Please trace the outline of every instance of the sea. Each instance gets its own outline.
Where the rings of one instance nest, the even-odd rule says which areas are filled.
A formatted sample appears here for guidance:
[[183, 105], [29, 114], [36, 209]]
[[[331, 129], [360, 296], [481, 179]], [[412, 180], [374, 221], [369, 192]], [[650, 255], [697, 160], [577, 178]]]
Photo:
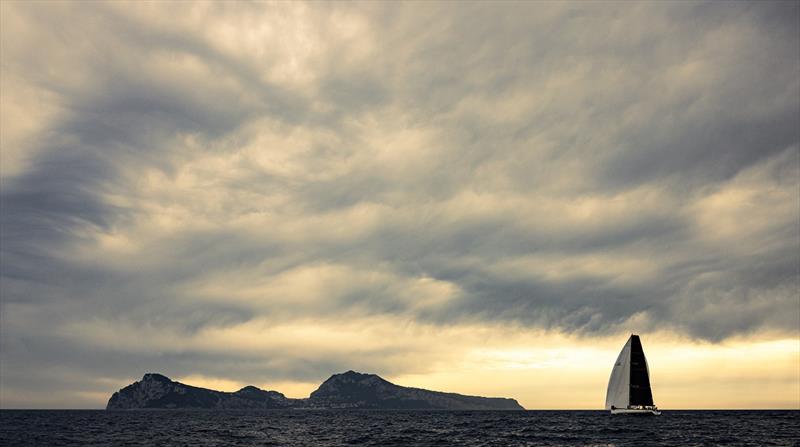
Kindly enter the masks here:
[[0, 415], [0, 445], [5, 446], [425, 446], [704, 446], [720, 445], [741, 446], [800, 446], [800, 411], [665, 411], [658, 417], [610, 415], [604, 411], [381, 411], [359, 410], [241, 410], [219, 411], [187, 410], [145, 410], [123, 411], [86, 410], [1, 410]]

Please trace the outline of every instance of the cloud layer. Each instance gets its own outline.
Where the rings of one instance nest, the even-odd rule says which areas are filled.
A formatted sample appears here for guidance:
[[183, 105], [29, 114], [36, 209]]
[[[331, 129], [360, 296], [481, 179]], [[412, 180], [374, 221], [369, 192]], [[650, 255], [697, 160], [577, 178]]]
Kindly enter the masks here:
[[91, 394], [144, 368], [254, 381], [264, 377], [313, 381], [339, 369], [358, 367], [393, 374], [424, 373], [423, 360], [457, 358], [460, 348], [436, 345], [437, 331], [510, 327], [596, 337], [627, 331], [665, 331], [708, 342], [765, 333], [796, 337], [800, 326], [800, 44], [798, 4], [640, 3], [422, 4], [2, 3], [2, 188], [0, 195], [2, 326], [2, 389], [7, 396], [50, 388]]

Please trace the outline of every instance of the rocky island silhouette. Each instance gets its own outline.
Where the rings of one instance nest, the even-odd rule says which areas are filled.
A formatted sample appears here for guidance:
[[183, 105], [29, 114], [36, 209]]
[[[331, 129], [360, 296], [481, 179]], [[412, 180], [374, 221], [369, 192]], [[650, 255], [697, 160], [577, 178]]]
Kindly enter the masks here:
[[400, 386], [392, 383], [374, 374], [366, 374], [352, 371], [333, 375], [324, 382], [307, 398], [298, 399], [288, 398], [280, 392], [260, 389], [254, 386], [247, 386], [235, 392], [226, 392], [197, 387], [174, 381], [163, 375], [155, 373], [146, 373], [142, 379], [115, 392], [108, 401], [106, 410], [163, 409], [371, 409], [468, 410], [525, 410], [515, 399], [505, 398], [472, 396]]

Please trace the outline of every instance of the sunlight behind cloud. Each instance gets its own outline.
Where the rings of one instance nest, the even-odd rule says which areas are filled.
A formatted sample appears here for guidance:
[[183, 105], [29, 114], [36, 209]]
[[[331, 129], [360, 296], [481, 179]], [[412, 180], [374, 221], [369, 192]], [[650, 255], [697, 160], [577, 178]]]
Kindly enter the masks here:
[[796, 5], [790, 3], [639, 3], [635, 5], [596, 2], [438, 3], [21, 2], [0, 1], [0, 147], [0, 406], [103, 406], [102, 395], [152, 371], [225, 389], [250, 383], [301, 397], [331, 374], [352, 369], [379, 374], [400, 383], [468, 393], [516, 397], [530, 408], [597, 408], [602, 400], [611, 363], [630, 332], [643, 334], [658, 403], [666, 407], [796, 407], [799, 316], [800, 214], [800, 63]]

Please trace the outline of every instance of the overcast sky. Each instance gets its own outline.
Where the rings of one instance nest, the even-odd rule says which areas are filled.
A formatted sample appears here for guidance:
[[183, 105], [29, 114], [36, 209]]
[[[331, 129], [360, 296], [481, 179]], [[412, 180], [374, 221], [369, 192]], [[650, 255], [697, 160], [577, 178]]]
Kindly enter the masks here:
[[[0, 144], [0, 407], [103, 407], [111, 392], [153, 370], [197, 384], [231, 388], [250, 383], [302, 396], [332, 373], [353, 369], [381, 374], [402, 384], [516, 397], [527, 407], [601, 407], [610, 368], [630, 332], [640, 333], [653, 371], [655, 400], [685, 406], [800, 406], [800, 10], [797, 2], [253, 3], [2, 2], [1, 6]], [[579, 393], [566, 398], [534, 386], [565, 377]], [[721, 388], [696, 382], [698, 367]], [[742, 394], [721, 401], [732, 383]], [[692, 366], [674, 366], [695, 354]]]

